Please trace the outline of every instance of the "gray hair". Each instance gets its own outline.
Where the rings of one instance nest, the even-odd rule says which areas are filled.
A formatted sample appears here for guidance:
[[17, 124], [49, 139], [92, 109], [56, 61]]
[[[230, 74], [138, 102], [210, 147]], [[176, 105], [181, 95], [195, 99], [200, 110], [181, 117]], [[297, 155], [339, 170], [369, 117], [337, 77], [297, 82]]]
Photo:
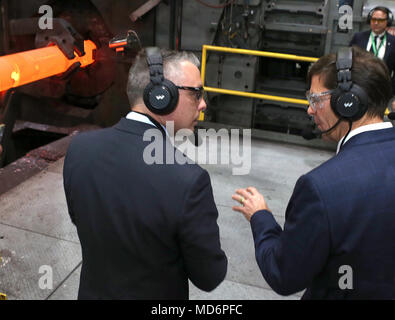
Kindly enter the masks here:
[[[127, 87], [127, 93], [130, 105], [132, 107], [143, 100], [143, 91], [150, 81], [149, 70], [146, 59], [147, 58], [145, 50], [143, 48], [138, 54], [129, 72]], [[187, 61], [199, 68], [200, 64], [199, 60], [193, 53], [184, 51], [172, 51], [165, 49], [160, 50], [162, 56], [164, 77], [174, 82], [177, 80], [182, 80], [185, 75], [180, 73], [181, 63]]]

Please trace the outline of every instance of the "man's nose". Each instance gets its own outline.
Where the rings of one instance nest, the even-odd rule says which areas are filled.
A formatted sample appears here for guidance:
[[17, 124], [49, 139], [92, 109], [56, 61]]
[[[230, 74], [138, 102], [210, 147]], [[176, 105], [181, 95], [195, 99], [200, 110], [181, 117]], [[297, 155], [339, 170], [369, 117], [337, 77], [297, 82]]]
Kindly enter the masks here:
[[314, 115], [315, 114], [315, 110], [309, 105], [307, 111], [308, 115]]
[[203, 96], [201, 100], [199, 103], [198, 107], [198, 111], [204, 111], [207, 107], [207, 105]]

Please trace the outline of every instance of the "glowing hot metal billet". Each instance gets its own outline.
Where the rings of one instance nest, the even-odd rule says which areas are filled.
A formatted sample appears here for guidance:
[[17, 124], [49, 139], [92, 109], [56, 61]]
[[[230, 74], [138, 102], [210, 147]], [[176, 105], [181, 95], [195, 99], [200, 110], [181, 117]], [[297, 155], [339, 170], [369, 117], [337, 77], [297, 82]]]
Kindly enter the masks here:
[[56, 45], [51, 46], [3, 56], [0, 57], [0, 92], [23, 85], [66, 72], [73, 64], [77, 62], [81, 63], [81, 68], [88, 66], [94, 62], [94, 50], [96, 49], [96, 45], [90, 40], [84, 41], [85, 55], [80, 57], [76, 54], [74, 59], [69, 60]]

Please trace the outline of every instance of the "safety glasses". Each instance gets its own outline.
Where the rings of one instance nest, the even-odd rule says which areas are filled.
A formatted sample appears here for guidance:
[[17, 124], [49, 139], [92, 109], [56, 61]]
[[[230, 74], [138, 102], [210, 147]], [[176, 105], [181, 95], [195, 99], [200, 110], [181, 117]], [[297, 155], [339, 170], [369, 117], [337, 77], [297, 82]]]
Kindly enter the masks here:
[[371, 18], [371, 21], [374, 23], [378, 23], [382, 24], [380, 23], [384, 23], [388, 20], [387, 19], [381, 18]]
[[193, 92], [197, 101], [200, 101], [202, 97], [204, 92], [204, 88], [202, 87], [197, 87], [179, 86], [175, 86], [179, 89], [191, 91]]
[[310, 93], [309, 89], [307, 92], [306, 90], [306, 97], [310, 105], [314, 111], [314, 112], [319, 108], [321, 109], [323, 106], [323, 102], [329, 98], [331, 97], [329, 95], [333, 93], [333, 90], [331, 90], [319, 93]]

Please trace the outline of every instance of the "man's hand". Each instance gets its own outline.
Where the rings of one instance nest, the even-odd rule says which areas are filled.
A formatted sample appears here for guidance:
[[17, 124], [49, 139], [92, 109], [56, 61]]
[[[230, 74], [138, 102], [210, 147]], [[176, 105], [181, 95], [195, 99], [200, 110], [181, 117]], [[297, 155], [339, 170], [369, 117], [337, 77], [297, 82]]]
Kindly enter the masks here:
[[231, 208], [235, 211], [238, 211], [242, 213], [249, 222], [254, 213], [260, 210], [269, 210], [267, 206], [266, 202], [263, 196], [258, 192], [256, 188], [252, 187], [248, 187], [247, 189], [240, 189], [236, 190], [236, 194], [232, 195], [232, 199], [237, 201], [243, 206], [234, 206]]

